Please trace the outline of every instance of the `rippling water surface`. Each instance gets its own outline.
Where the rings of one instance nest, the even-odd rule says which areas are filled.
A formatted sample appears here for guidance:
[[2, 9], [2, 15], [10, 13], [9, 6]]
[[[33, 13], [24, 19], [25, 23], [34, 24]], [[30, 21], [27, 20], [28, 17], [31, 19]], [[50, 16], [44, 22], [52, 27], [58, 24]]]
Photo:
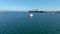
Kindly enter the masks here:
[[56, 13], [57, 14], [47, 13], [33, 13], [33, 17], [29, 17], [29, 13], [27, 12], [0, 12], [0, 34], [60, 34], [60, 14]]

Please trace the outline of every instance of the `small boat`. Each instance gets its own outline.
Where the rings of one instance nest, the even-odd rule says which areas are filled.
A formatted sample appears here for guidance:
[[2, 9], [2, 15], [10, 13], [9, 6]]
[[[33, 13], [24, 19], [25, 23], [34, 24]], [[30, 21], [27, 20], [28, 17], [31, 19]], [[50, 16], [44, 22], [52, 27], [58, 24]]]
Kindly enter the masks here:
[[33, 17], [33, 15], [34, 14], [30, 13], [30, 17]]

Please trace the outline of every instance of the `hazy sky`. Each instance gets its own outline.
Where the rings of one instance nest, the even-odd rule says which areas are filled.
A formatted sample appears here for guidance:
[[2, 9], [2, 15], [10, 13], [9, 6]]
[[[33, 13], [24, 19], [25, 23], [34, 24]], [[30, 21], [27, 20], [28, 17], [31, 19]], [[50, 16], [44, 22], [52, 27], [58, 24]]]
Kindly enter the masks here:
[[40, 10], [60, 10], [60, 0], [0, 0], [0, 9], [3, 10], [26, 10], [37, 9], [38, 8]]

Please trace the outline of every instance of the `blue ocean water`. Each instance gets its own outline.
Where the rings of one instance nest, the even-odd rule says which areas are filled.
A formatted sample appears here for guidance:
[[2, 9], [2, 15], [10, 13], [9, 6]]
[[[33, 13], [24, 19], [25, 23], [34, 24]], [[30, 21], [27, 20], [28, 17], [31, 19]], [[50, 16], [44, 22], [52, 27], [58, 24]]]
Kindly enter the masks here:
[[29, 12], [0, 12], [0, 34], [60, 34], [60, 14], [56, 13], [33, 13], [33, 17], [29, 17]]

